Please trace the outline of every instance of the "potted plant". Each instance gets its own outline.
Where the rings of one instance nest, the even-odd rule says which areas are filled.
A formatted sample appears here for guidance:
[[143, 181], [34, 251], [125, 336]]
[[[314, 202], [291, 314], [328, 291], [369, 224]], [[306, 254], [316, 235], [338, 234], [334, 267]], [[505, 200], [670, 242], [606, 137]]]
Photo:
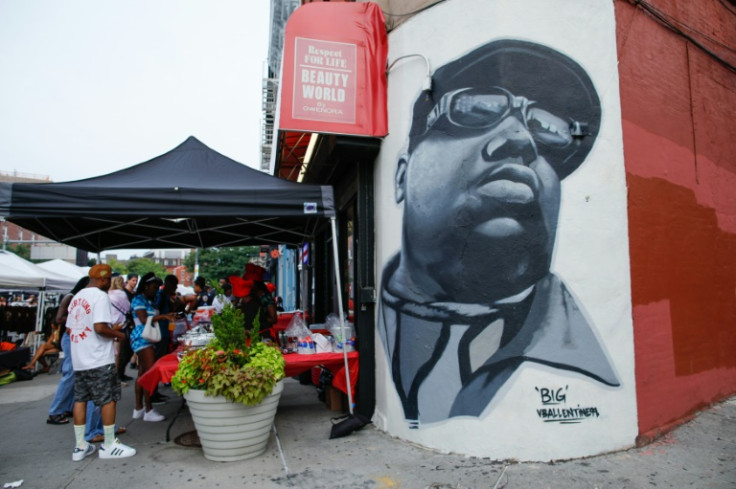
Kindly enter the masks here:
[[180, 362], [176, 373], [171, 380], [172, 388], [186, 399], [206, 458], [218, 461], [230, 461], [251, 458], [259, 455], [265, 451], [283, 386], [280, 380], [284, 378], [284, 358], [278, 349], [261, 342], [257, 318], [249, 336], [245, 333], [242, 311], [228, 304], [221, 313], [212, 317], [212, 325], [216, 338], [205, 347], [187, 352]]

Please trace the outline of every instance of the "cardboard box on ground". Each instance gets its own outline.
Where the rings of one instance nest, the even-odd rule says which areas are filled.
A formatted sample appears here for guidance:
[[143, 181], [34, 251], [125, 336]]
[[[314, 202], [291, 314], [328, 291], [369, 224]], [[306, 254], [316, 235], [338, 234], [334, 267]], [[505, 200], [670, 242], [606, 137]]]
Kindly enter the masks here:
[[325, 393], [325, 405], [332, 411], [344, 413], [348, 412], [348, 399], [346, 394], [339, 390], [331, 386], [327, 386]]

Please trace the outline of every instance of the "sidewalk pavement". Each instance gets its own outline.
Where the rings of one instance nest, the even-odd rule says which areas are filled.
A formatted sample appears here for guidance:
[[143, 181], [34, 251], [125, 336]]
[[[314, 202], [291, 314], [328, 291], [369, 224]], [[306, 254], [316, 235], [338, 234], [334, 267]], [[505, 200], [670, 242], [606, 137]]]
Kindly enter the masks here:
[[[31, 381], [13, 383], [0, 388], [0, 485], [22, 480], [21, 489], [156, 488], [228, 488], [415, 489], [431, 489], [624, 488], [736, 488], [736, 398], [725, 401], [699, 414], [691, 421], [646, 447], [593, 457], [553, 463], [513, 463], [434, 452], [391, 437], [370, 425], [344, 438], [329, 440], [332, 413], [318, 400], [315, 388], [287, 378], [275, 422], [281, 449], [273, 433], [265, 453], [257, 458], [236, 462], [213, 462], [204, 458], [200, 448], [180, 446], [173, 441], [179, 436], [195, 429], [187, 411], [174, 422], [169, 443], [165, 441], [167, 422], [152, 423], [131, 419], [134, 403], [133, 383], [123, 388], [123, 398], [119, 404], [117, 422], [129, 429], [120, 439], [138, 450], [137, 456], [121, 460], [100, 460], [95, 453], [81, 462], [71, 461], [74, 438], [72, 425], [55, 426], [44, 423], [60, 375], [41, 374]], [[170, 402], [156, 408], [170, 419], [177, 411], [181, 401], [169, 387], [162, 387], [161, 392], [170, 396]]]

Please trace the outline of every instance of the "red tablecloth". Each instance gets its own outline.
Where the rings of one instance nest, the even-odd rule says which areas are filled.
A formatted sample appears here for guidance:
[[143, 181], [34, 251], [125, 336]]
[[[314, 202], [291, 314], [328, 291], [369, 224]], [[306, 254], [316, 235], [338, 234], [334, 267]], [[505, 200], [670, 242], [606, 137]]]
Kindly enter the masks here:
[[[347, 394], [347, 387], [343, 355], [339, 353], [326, 353], [306, 355], [291, 353], [284, 355], [285, 363], [285, 377], [293, 377], [315, 366], [322, 365], [329, 369], [333, 374], [333, 387]], [[138, 383], [150, 393], [154, 391], [159, 382], [168, 383], [176, 372], [179, 362], [176, 351], [161, 358], [142, 376], [138, 379]], [[352, 392], [354, 393], [359, 371], [358, 352], [347, 353]]]

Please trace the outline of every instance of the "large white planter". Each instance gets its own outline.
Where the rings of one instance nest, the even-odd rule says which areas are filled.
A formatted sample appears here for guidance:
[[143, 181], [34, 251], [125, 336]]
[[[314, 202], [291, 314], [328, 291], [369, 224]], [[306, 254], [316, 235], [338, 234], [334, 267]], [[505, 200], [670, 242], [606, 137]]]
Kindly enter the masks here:
[[283, 390], [283, 381], [278, 381], [271, 394], [264, 399], [259, 405], [251, 406], [231, 402], [220, 396], [213, 397], [205, 396], [204, 391], [191, 390], [184, 395], [193, 420], [206, 458], [215, 461], [234, 461], [257, 457], [265, 451], [281, 394]]

